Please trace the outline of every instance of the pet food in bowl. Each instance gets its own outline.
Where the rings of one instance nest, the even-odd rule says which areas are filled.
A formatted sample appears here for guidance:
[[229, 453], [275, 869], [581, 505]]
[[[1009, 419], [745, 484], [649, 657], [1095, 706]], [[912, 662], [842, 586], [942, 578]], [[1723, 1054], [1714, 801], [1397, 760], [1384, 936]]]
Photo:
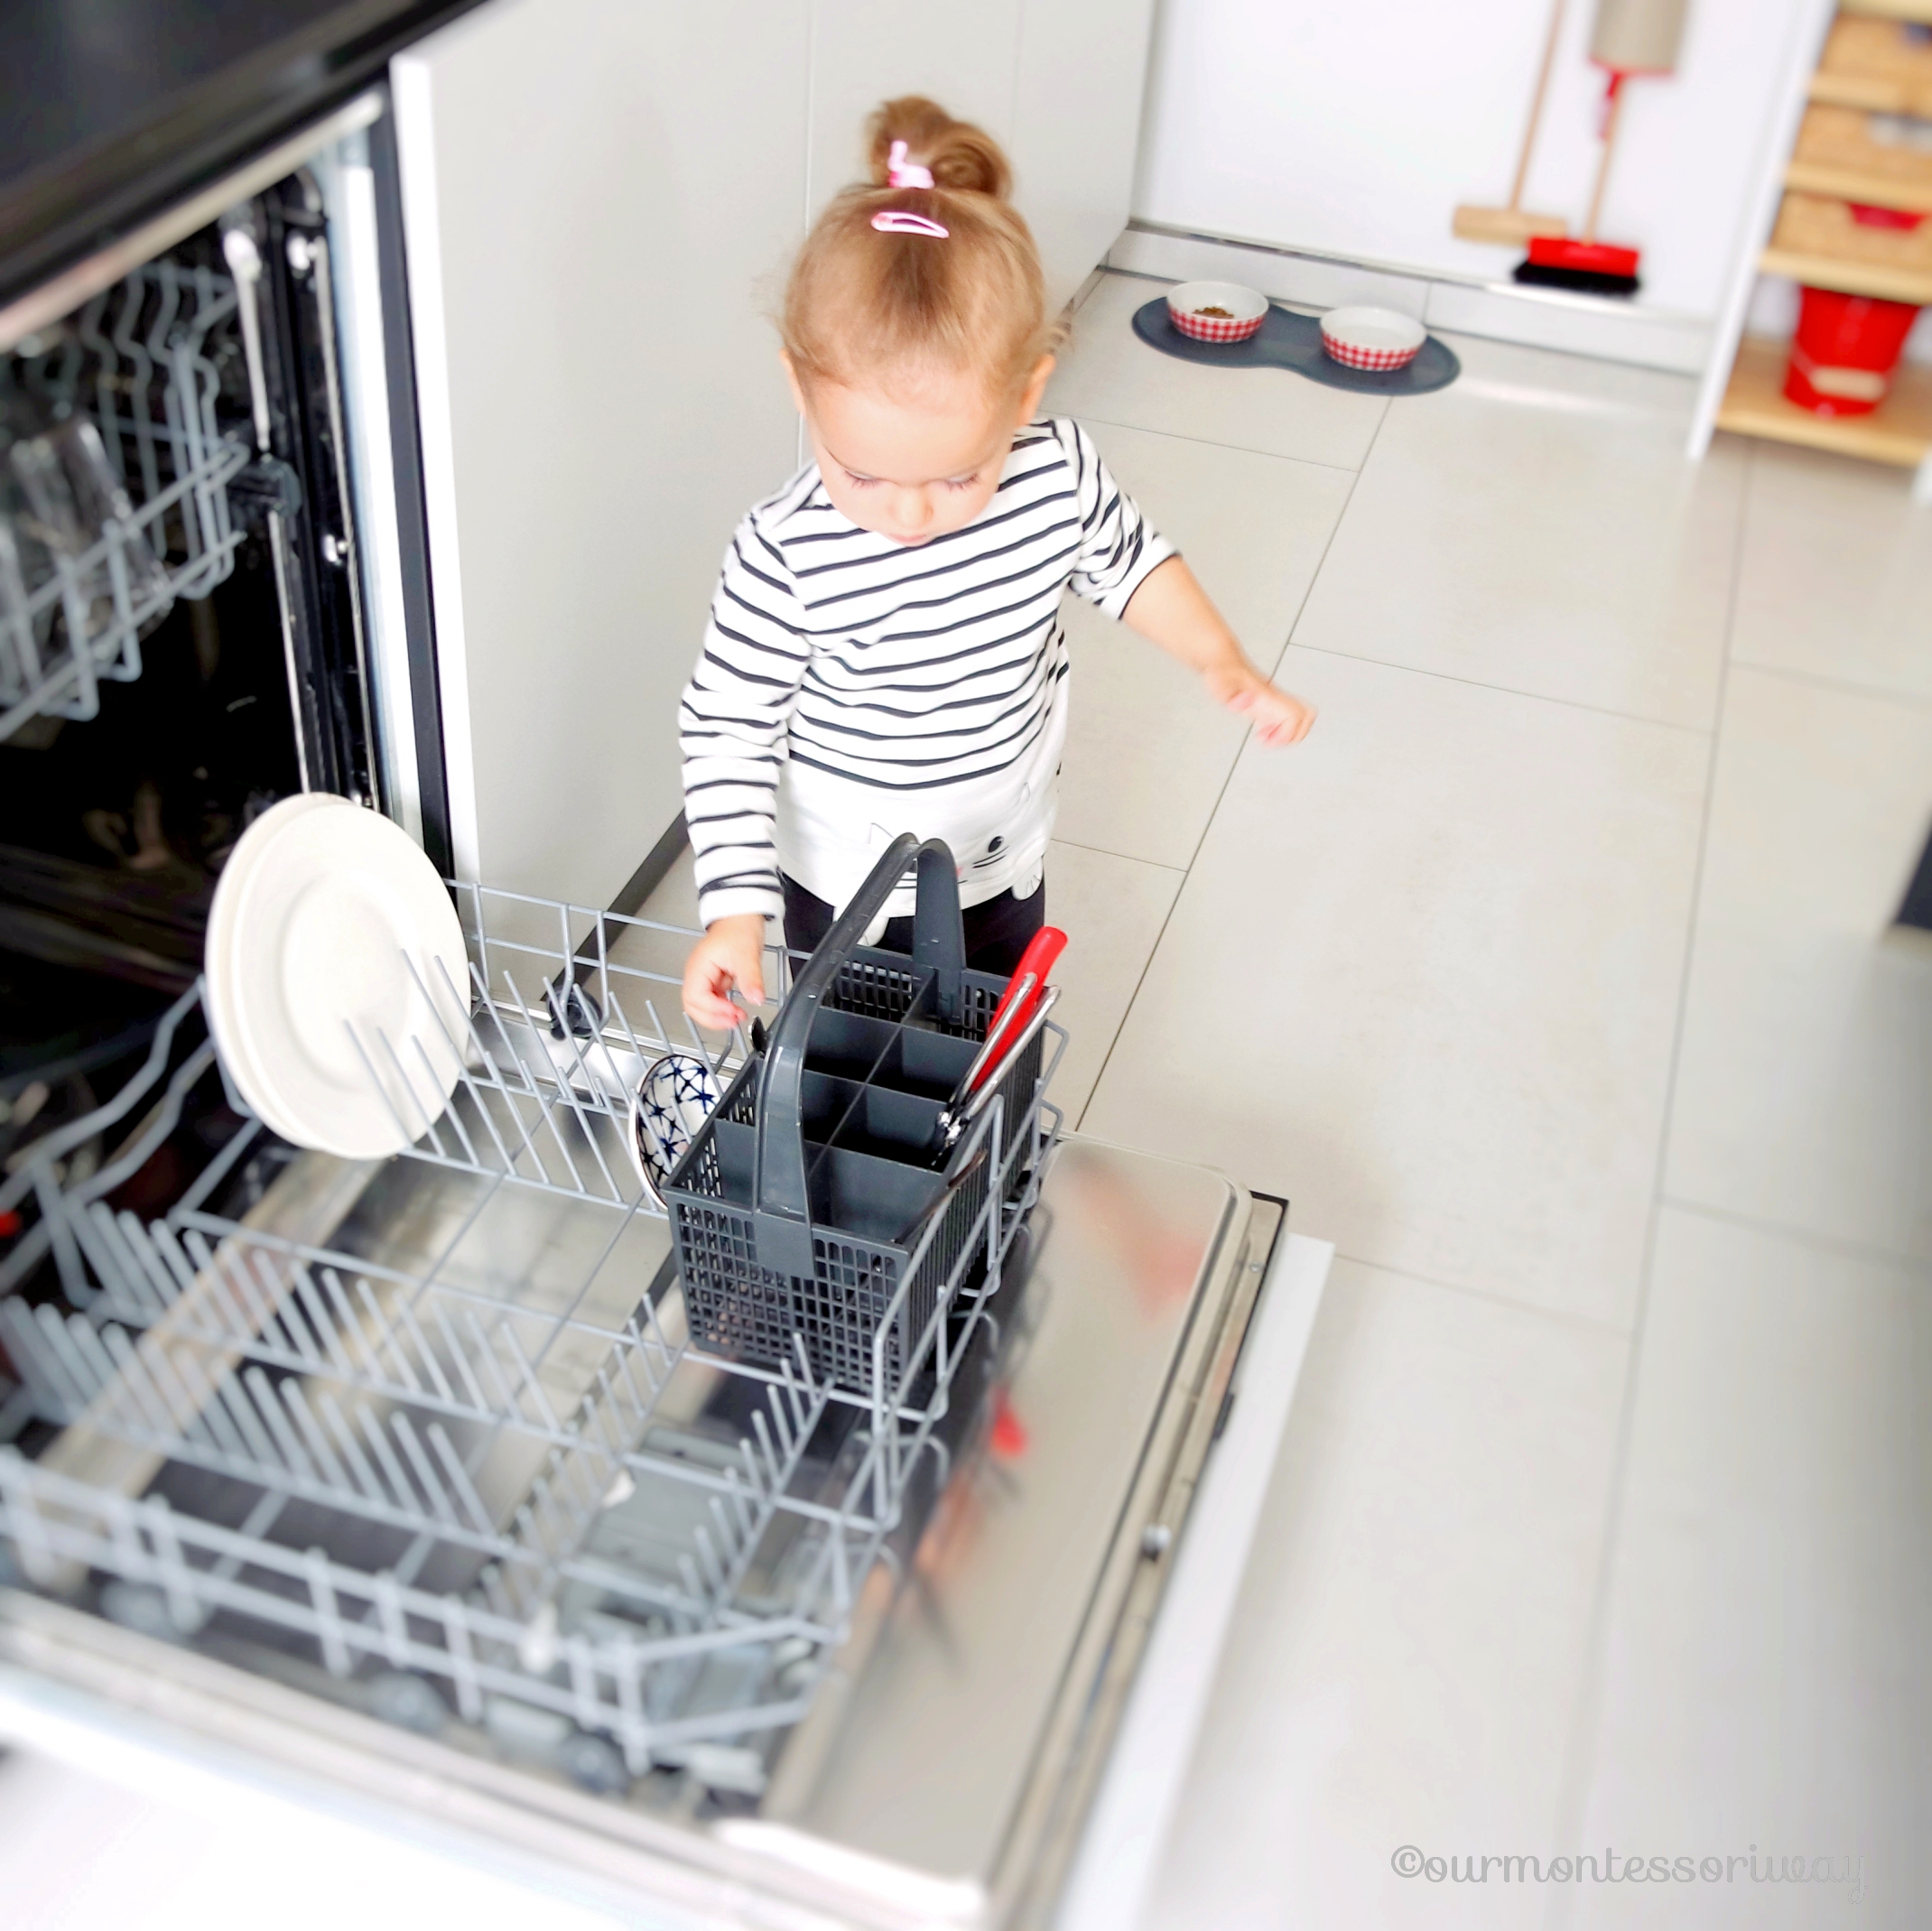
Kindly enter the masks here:
[[1264, 295], [1240, 285], [1216, 282], [1197, 282], [1175, 286], [1166, 297], [1169, 315], [1175, 328], [1194, 340], [1221, 344], [1246, 341], [1259, 333], [1269, 306]]
[[1393, 311], [1370, 306], [1352, 306], [1335, 309], [1322, 316], [1320, 324], [1324, 347], [1330, 357], [1350, 367], [1371, 372], [1387, 372], [1405, 367], [1417, 356], [1427, 337], [1422, 323]]

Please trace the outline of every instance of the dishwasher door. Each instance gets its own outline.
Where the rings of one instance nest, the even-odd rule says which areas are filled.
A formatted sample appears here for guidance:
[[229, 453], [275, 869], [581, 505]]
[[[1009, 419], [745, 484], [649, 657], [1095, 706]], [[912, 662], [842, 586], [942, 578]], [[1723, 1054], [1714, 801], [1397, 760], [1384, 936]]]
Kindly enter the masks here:
[[1049, 1919], [1247, 1333], [1281, 1211], [1205, 1171], [1074, 1138], [1060, 1146], [1035, 1213], [1029, 1253], [999, 1286], [999, 1337], [959, 1389], [963, 1410], [946, 1480], [862, 1592], [847, 1641], [804, 1719], [787, 1732], [762, 1796], [737, 1802], [658, 1770], [618, 1796], [593, 1798], [493, 1727], [450, 1721], [430, 1736], [386, 1724], [314, 1676], [260, 1674], [194, 1643], [162, 1641], [23, 1590], [0, 1592], [0, 1726], [25, 1741], [78, 1755], [75, 1737], [107, 1738], [113, 1750], [172, 1752], [219, 1774], [493, 1866], [553, 1896], [594, 1897], [626, 1922], [748, 1925], [1035, 1925]]

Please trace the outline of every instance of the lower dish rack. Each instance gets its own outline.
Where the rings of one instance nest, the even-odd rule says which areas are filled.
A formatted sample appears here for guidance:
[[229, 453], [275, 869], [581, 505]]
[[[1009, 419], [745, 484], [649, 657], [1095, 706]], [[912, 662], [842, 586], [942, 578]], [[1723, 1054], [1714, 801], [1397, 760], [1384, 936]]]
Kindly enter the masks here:
[[[707, 1347], [686, 1322], [664, 1217], [634, 1179], [622, 1146], [630, 1091], [670, 1038], [687, 931], [460, 884], [471, 980], [462, 1074], [448, 1109], [395, 1159], [362, 1163], [292, 1150], [246, 1114], [208, 1036], [199, 985], [166, 1015], [139, 1073], [98, 1111], [36, 1143], [0, 1192], [15, 1230], [0, 1257], [0, 1577], [428, 1730], [470, 1725], [495, 1748], [613, 1794], [651, 1772], [688, 1776], [721, 1801], [761, 1789], [776, 1736], [803, 1715], [894, 1535], [944, 1478], [960, 1365], [997, 1330], [995, 1291], [1059, 1128], [1043, 1067], [1013, 1119], [992, 1108], [974, 1128], [997, 1178], [920, 1331], [868, 1375], [833, 1379], [802, 1344], [780, 1360], [738, 1360]], [[141, 1211], [160, 1169], [190, 1176], [163, 1213]], [[742, 1038], [716, 1052], [692, 1035], [726, 1087], [744, 1064]], [[775, 953], [766, 982], [783, 989], [791, 962]]]

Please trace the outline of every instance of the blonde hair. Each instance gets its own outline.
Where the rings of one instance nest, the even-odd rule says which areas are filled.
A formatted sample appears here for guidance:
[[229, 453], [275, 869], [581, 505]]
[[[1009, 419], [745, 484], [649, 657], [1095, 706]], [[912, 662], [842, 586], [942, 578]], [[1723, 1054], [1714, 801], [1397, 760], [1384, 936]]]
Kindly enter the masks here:
[[[1060, 330], [1047, 317], [1043, 274], [1031, 232], [1008, 197], [1012, 172], [999, 145], [980, 127], [954, 119], [929, 98], [907, 97], [883, 103], [868, 122], [870, 181], [846, 188], [820, 215], [792, 268], [781, 320], [782, 338], [802, 383], [889, 384], [936, 369], [976, 373], [993, 395], [1018, 395], [1042, 356], [1056, 346]], [[890, 187], [888, 155], [902, 140], [907, 162], [931, 172], [933, 189]], [[875, 228], [874, 216], [889, 211], [918, 216], [944, 227], [945, 237]]]

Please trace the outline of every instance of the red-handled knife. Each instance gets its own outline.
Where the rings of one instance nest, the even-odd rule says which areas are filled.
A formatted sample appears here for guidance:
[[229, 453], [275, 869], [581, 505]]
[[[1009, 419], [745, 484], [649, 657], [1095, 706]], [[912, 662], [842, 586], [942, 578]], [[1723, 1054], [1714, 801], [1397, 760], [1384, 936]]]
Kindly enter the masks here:
[[[1016, 967], [1007, 990], [994, 1012], [987, 1035], [989, 1041], [1000, 1037], [1017, 1037], [1045, 989], [1047, 975], [1067, 944], [1067, 933], [1057, 928], [1044, 925], [1030, 940]], [[967, 1091], [974, 1091], [989, 1076], [997, 1063], [997, 1059], [979, 1063], [969, 1076]], [[1010, 1028], [1003, 1031], [1001, 1023], [1011, 1005], [1018, 1005], [1012, 1016]]]
[[953, 1146], [966, 1120], [976, 1111], [975, 1101], [989, 1090], [989, 1082], [1057, 996], [1057, 989], [1045, 985], [1045, 978], [1067, 944], [1067, 934], [1057, 928], [1043, 927], [1028, 942], [991, 1017], [981, 1048], [959, 1082], [935, 1124], [933, 1143], [935, 1152]]

